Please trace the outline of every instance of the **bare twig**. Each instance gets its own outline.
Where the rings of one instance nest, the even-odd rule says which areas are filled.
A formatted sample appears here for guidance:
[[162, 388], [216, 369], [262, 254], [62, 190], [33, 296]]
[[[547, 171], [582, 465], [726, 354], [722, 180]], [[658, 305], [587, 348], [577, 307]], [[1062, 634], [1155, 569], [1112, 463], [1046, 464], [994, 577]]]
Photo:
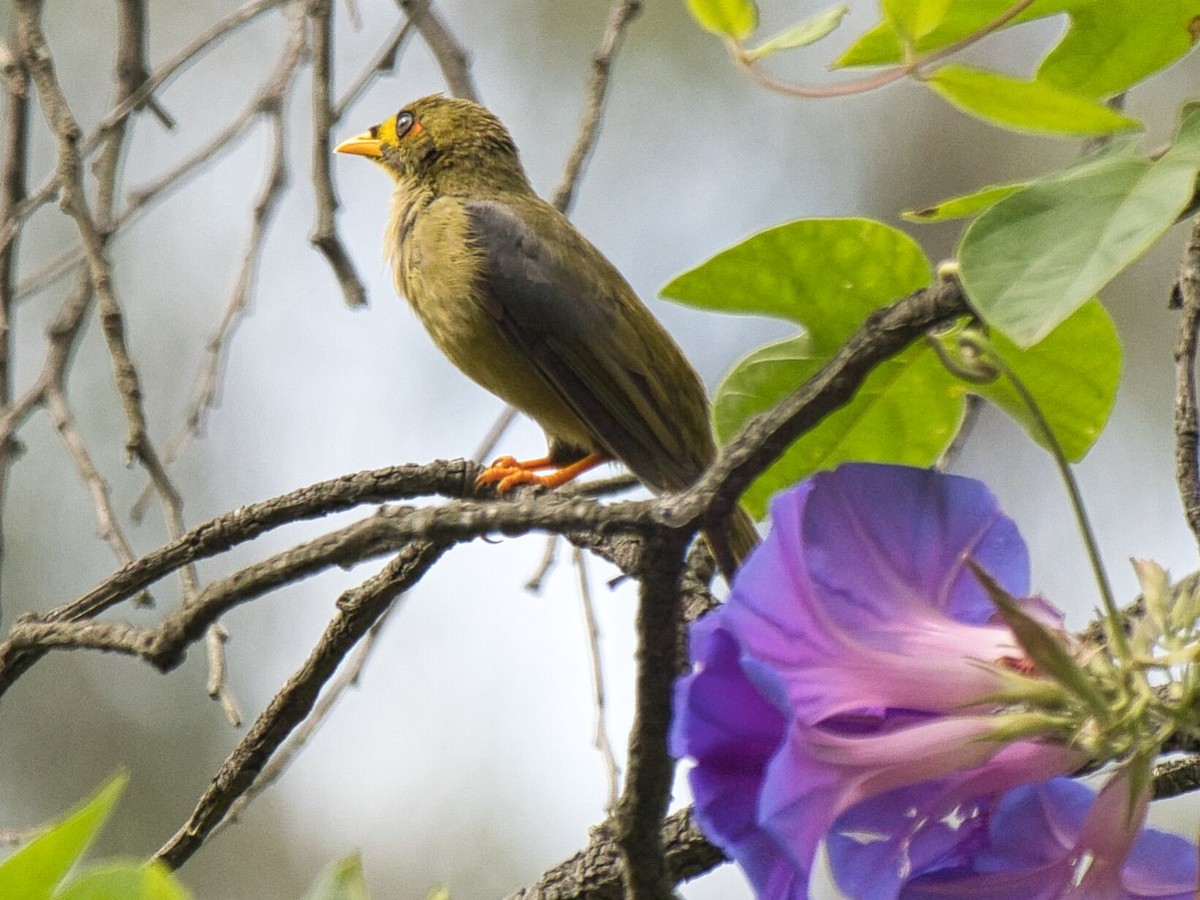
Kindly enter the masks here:
[[557, 560], [557, 553], [559, 545], [559, 535], [548, 535], [545, 542], [542, 557], [524, 586], [527, 591], [536, 595], [541, 593], [546, 579]]
[[584, 615], [594, 693], [594, 705], [596, 719], [594, 741], [604, 763], [608, 788], [606, 808], [610, 815], [615, 812], [620, 790], [620, 771], [608, 733], [606, 695], [599, 632], [585, 556], [579, 548], [574, 548], [572, 559], [578, 573], [581, 603]]
[[414, 23], [436, 60], [451, 91], [455, 96], [479, 102], [479, 96], [470, 73], [470, 57], [433, 8], [432, 0], [396, 0], [397, 4]]
[[414, 32], [415, 24], [411, 18], [406, 18], [395, 27], [390, 35], [333, 107], [332, 116], [333, 123], [342, 121], [345, 113], [380, 76], [394, 71], [399, 54], [408, 38]]
[[[103, 135], [147, 101], [152, 93], [213, 47], [264, 12], [291, 0], [253, 0], [214, 24], [161, 66], [141, 83], [138, 89], [112, 110], [83, 142], [83, 155], [87, 156], [98, 147]], [[57, 195], [60, 189], [60, 173], [56, 171], [24, 200], [13, 217], [0, 224], [0, 249], [14, 238], [18, 227], [34, 212]]]
[[469, 485], [480, 469], [464, 460], [435, 463], [424, 466], [410, 465], [363, 472], [324, 481], [259, 503], [248, 505], [204, 523], [163, 547], [122, 568], [94, 588], [70, 603], [46, 614], [49, 621], [71, 621], [93, 616], [119, 602], [132, 591], [141, 589], [186, 564], [217, 555], [285, 524], [317, 518], [365, 504], [402, 500], [432, 494], [453, 497], [469, 496]]
[[505, 406], [473, 454], [471, 458], [481, 463], [492, 457], [496, 447], [515, 419], [517, 414], [516, 408], [511, 406]]
[[325, 257], [335, 276], [347, 305], [353, 308], [366, 305], [366, 290], [336, 229], [336, 212], [339, 204], [333, 186], [331, 170], [332, 157], [330, 132], [336, 120], [332, 89], [333, 21], [331, 0], [312, 0], [309, 7], [313, 37], [313, 79], [312, 176], [316, 201], [315, 222], [309, 240]]
[[376, 645], [378, 638], [391, 615], [399, 606], [399, 595], [372, 625], [350, 660], [333, 681], [328, 684], [320, 695], [311, 712], [287, 738], [262, 769], [249, 787], [232, 803], [224, 816], [212, 829], [211, 837], [235, 823], [238, 815], [250, 802], [279, 780], [320, 727], [326, 721], [340, 699], [349, 688], [356, 686], [367, 661]]
[[[133, 551], [118, 524], [112, 508], [108, 486], [96, 467], [81, 437], [61, 384], [55, 384], [48, 387], [45, 394], [45, 401], [56, 427], [60, 433], [91, 496], [99, 524], [99, 537], [111, 546], [119, 561], [124, 565], [134, 560]], [[143, 594], [138, 595], [144, 599], [148, 596]]]
[[[4, 124], [3, 157], [0, 166], [0, 224], [11, 220], [27, 194], [28, 160], [28, 141], [30, 117], [29, 80], [25, 66], [4, 46], [2, 63], [5, 89], [3, 118]], [[15, 238], [0, 248], [0, 408], [7, 412], [11, 407], [13, 395], [12, 372], [12, 316], [16, 300], [17, 243]], [[0, 506], [5, 496], [10, 467], [17, 453], [17, 447], [9, 432], [0, 436]], [[0, 572], [3, 567], [4, 542], [2, 521], [0, 521]]]
[[552, 203], [561, 211], [566, 211], [571, 207], [578, 182], [588, 158], [594, 148], [608, 87], [612, 65], [628, 25], [641, 9], [642, 0], [614, 0], [605, 33], [600, 46], [592, 60], [592, 72], [587, 86], [585, 106], [580, 129], [567, 161], [561, 181], [553, 196]]
[[[181, 499], [171, 482], [149, 437], [143, 408], [140, 378], [130, 356], [125, 338], [124, 316], [114, 291], [110, 264], [104, 251], [106, 237], [89, 210], [82, 179], [81, 132], [58, 82], [40, 23], [41, 0], [16, 0], [14, 6], [22, 56], [36, 87], [45, 117], [51, 125], [58, 144], [58, 175], [62, 188], [62, 206], [75, 222], [83, 244], [90, 278], [99, 306], [101, 326], [112, 362], [114, 378], [124, 409], [128, 427], [126, 446], [127, 457], [138, 459], [145, 467], [163, 500], [169, 529], [176, 534], [182, 534]], [[185, 578], [185, 592], [190, 588]]]
[[0, 441], [6, 442], [13, 441], [15, 432], [35, 410], [44, 404], [47, 390], [53, 385], [64, 383], [66, 366], [72, 357], [81, 333], [86, 314], [90, 309], [93, 296], [87, 273], [81, 273], [75, 287], [68, 295], [47, 332], [47, 350], [40, 373], [31, 386], [0, 417]]
[[[193, 394], [181, 428], [173, 435], [164, 454], [164, 463], [169, 466], [177, 460], [193, 439], [203, 431], [208, 412], [218, 404], [219, 389], [235, 331], [247, 312], [255, 290], [257, 273], [268, 229], [277, 209], [288, 179], [284, 150], [285, 127], [281, 103], [270, 103], [265, 115], [270, 125], [271, 141], [270, 162], [267, 176], [252, 213], [251, 230], [232, 294], [216, 330], [205, 346], [205, 356], [196, 378]], [[142, 517], [149, 490], [140, 495], [132, 510], [135, 522]]]
[[[272, 142], [268, 174], [252, 215], [251, 231], [233, 292], [216, 332], [206, 346], [206, 353], [193, 389], [193, 397], [182, 426], [172, 437], [164, 454], [164, 465], [169, 466], [177, 460], [194, 437], [203, 429], [206, 412], [216, 405], [223, 368], [228, 357], [233, 336], [252, 300], [257, 269], [269, 227], [288, 179], [284, 149], [284, 108], [300, 67], [306, 45], [305, 22], [297, 7], [293, 7], [289, 39], [273, 72], [238, 116], [206, 144], [152, 183], [132, 192], [129, 203], [118, 222], [119, 227], [126, 225], [154, 200], [163, 197], [179, 186], [213, 159], [232, 150], [254, 122], [263, 117], [269, 124]], [[134, 503], [131, 514], [134, 521], [141, 521], [150, 495], [151, 484]]]

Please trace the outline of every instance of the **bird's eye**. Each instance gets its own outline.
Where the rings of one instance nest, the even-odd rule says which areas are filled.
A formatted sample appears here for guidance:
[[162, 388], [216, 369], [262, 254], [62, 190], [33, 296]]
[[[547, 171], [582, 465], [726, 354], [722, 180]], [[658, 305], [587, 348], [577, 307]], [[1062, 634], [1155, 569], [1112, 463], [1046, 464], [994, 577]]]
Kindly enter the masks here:
[[395, 124], [396, 137], [398, 139], [402, 137], [410, 130], [414, 123], [414, 118], [411, 112], [403, 111], [397, 114]]

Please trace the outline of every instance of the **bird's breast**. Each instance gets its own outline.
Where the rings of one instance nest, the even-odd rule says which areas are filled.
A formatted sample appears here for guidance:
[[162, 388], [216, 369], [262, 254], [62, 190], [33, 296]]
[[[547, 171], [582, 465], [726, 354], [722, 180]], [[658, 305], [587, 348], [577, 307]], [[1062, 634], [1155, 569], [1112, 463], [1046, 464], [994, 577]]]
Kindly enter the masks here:
[[536, 420], [548, 434], [576, 447], [593, 448], [597, 443], [595, 437], [555, 393], [532, 363], [506, 339], [478, 293], [483, 257], [473, 240], [466, 206], [454, 198], [440, 198], [418, 205], [396, 193], [388, 236], [396, 289], [405, 296], [439, 349], [469, 378]]

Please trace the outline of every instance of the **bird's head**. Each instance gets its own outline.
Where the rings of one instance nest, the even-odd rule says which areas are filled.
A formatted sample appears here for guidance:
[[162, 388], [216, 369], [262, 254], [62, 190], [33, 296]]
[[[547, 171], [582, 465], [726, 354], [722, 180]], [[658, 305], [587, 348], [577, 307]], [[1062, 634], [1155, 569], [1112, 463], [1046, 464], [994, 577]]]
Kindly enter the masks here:
[[398, 181], [415, 182], [438, 193], [476, 193], [482, 188], [494, 190], [530, 190], [513, 141], [504, 125], [488, 110], [470, 101], [433, 95], [414, 101], [369, 130], [336, 146], [335, 152], [364, 156], [378, 163]]

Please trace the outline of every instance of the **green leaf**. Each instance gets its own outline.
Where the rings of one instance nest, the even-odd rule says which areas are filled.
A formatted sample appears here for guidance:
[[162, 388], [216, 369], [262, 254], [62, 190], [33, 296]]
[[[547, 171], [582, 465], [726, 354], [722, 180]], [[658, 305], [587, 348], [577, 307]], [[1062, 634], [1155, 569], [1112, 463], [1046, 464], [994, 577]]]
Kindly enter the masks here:
[[[713, 414], [718, 437], [724, 442], [752, 416], [769, 408], [801, 384], [834, 353], [870, 312], [930, 283], [932, 271], [919, 246], [905, 234], [882, 223], [861, 219], [798, 220], [756, 234], [670, 282], [661, 293], [691, 306], [729, 312], [766, 314], [803, 325], [805, 334], [755, 351], [728, 375], [717, 394]], [[953, 383], [927, 349], [921, 354], [894, 358], [875, 371], [848, 407], [834, 414], [797, 443], [751, 487], [743, 499], [754, 514], [762, 515], [770, 494], [818, 469], [849, 459], [872, 459], [928, 465], [951, 438], [962, 415], [961, 391], [948, 405], [931, 399], [927, 384], [931, 379], [944, 386]]]
[[825, 10], [774, 36], [755, 48], [745, 51], [744, 56], [750, 62], [780, 51], [810, 45], [824, 38], [838, 27], [849, 10], [848, 6], [844, 4]]
[[[933, 463], [955, 435], [964, 415], [963, 386], [925, 345], [917, 345], [876, 367], [849, 403], [797, 440], [783, 455], [756, 480], [741, 499], [753, 516], [763, 517], [772, 494], [818, 471], [853, 459], [923, 466]], [[733, 368], [719, 388], [714, 403], [714, 420], [718, 437], [723, 443], [733, 437], [750, 417], [775, 405], [828, 361], [828, 355], [814, 352], [806, 334], [758, 349]]]
[[[948, 47], [981, 30], [995, 21], [1014, 5], [1012, 0], [956, 0], [946, 8], [944, 16], [936, 27], [916, 39], [912, 47], [919, 53], [925, 53]], [[865, 32], [834, 64], [839, 67], [888, 65], [904, 62], [905, 48], [902, 38], [888, 21], [884, 21]], [[1109, 0], [1037, 0], [1010, 21], [1006, 27], [1106, 2]]]
[[932, 223], [973, 216], [1024, 187], [1025, 183], [988, 186], [971, 193], [947, 199], [923, 209], [903, 212], [902, 216], [905, 220], [921, 223]]
[[1191, 50], [1195, 39], [1194, 31], [1200, 18], [1200, 0], [1156, 0], [1150, 4], [1143, 0], [1107, 0], [1103, 3], [1072, 10], [1069, 26], [1061, 41], [1045, 58], [1038, 70], [1037, 79], [1071, 92], [1098, 98], [1117, 94], [1170, 64]]
[[1089, 164], [1034, 183], [995, 204], [971, 224], [964, 235], [958, 254], [963, 285], [975, 306], [988, 322], [1024, 347], [1036, 343], [1154, 243], [1182, 213], [1191, 198], [1200, 161], [1200, 104], [1185, 107], [1174, 145], [1156, 162], [1150, 162], [1127, 149], [1094, 158]]
[[363, 873], [360, 853], [354, 852], [328, 866], [319, 877], [317, 881], [305, 896], [304, 900], [369, 900], [369, 890]]
[[144, 865], [136, 862], [110, 863], [90, 871], [78, 878], [71, 881], [67, 887], [54, 895], [54, 900], [190, 900], [191, 895], [182, 885], [168, 867], [159, 860]]
[[694, 307], [736, 313], [759, 313], [803, 324], [819, 353], [832, 353], [871, 311], [929, 284], [933, 273], [920, 247], [908, 235], [882, 223], [864, 219], [811, 219], [787, 223], [754, 235], [672, 280], [662, 290], [663, 295]]
[[945, 19], [955, 0], [883, 0], [882, 5], [884, 16], [898, 34], [903, 35], [911, 43], [933, 32]]
[[956, 107], [986, 120], [1018, 130], [1068, 135], [1085, 135], [1104, 134], [1139, 127], [1138, 121], [1087, 97], [1069, 93], [1045, 82], [1022, 80], [994, 72], [958, 65], [943, 65], [926, 77], [923, 82]]
[[[1000, 334], [991, 336], [992, 347], [1029, 391], [1067, 458], [1075, 463], [1082, 459], [1098, 438], [1107, 422], [1115, 402], [1122, 364], [1122, 350], [1115, 324], [1099, 301], [1093, 299], [1082, 306], [1033, 347], [1022, 349]], [[1014, 419], [1041, 445], [1048, 446], [1032, 413], [1024, 404], [1008, 379], [1003, 377], [986, 384], [971, 384], [969, 390], [993, 402]]]
[[125, 787], [127, 775], [119, 774], [110, 780], [89, 800], [15, 852], [0, 864], [0, 896], [8, 900], [49, 900], [54, 890], [84, 852], [106, 820]]
[[1031, 184], [1058, 180], [1068, 173], [1079, 174], [1107, 165], [1105, 161], [1108, 157], [1126, 153], [1136, 153], [1138, 145], [1138, 135], [1126, 135], [1110, 139], [1094, 152], [1074, 162], [1062, 169], [1032, 181], [996, 186], [989, 186], [968, 194], [948, 199], [926, 208], [902, 213], [902, 217], [913, 222], [930, 223], [976, 215], [1008, 196], [1021, 190]]
[[743, 40], [751, 34], [757, 26], [758, 10], [754, 0], [687, 0], [687, 5], [693, 16], [701, 27], [720, 36]]

